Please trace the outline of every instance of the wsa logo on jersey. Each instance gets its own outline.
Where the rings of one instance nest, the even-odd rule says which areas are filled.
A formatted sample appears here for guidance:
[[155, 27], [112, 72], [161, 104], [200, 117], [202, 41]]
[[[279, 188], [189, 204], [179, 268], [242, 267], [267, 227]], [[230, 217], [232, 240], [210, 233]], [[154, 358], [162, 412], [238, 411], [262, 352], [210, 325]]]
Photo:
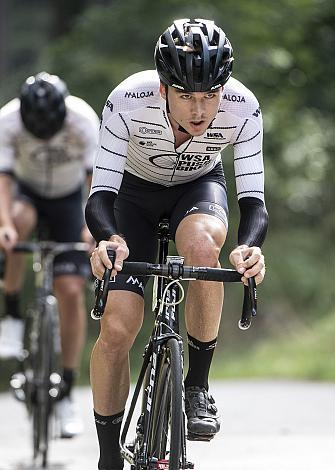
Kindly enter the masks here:
[[207, 138], [214, 139], [223, 139], [224, 137], [224, 135], [220, 132], [211, 132], [207, 131]]
[[188, 154], [185, 153], [181, 154], [177, 165], [176, 170], [183, 171], [193, 171], [198, 170], [203, 167], [211, 163], [211, 158], [209, 154], [202, 155], [198, 154]]

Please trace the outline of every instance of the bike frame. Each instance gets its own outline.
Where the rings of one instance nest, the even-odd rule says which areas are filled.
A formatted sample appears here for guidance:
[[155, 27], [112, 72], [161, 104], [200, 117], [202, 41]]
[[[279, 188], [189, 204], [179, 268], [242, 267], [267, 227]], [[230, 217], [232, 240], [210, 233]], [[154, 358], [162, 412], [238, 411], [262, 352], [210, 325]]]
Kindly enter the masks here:
[[[148, 440], [152, 430], [153, 418], [151, 403], [154, 402], [157, 389], [158, 373], [160, 369], [160, 362], [164, 346], [169, 338], [173, 337], [177, 339], [180, 349], [181, 356], [183, 357], [183, 340], [179, 333], [179, 305], [175, 304], [179, 297], [179, 286], [175, 282], [171, 283], [166, 278], [158, 277], [156, 290], [154, 287], [154, 308], [155, 322], [153, 330], [148, 343], [145, 347], [142, 366], [129, 409], [121, 434], [120, 441], [121, 453], [124, 459], [133, 466], [135, 463], [135, 455], [125, 443], [136, 405], [141, 389], [145, 390], [147, 397], [143, 400], [141, 414], [137, 427], [137, 433], [143, 433], [143, 442], [136, 456], [136, 464], [146, 466], [151, 464], [148, 461]], [[168, 254], [169, 242], [169, 226], [167, 221], [162, 221], [160, 225], [159, 236], [159, 263], [166, 263], [169, 258]], [[185, 417], [183, 418], [182, 447], [182, 469], [191, 468], [193, 466], [187, 466], [186, 451]], [[165, 289], [166, 304], [163, 309], [160, 309], [160, 305], [163, 299]], [[174, 257], [174, 261], [184, 262], [181, 257]]]

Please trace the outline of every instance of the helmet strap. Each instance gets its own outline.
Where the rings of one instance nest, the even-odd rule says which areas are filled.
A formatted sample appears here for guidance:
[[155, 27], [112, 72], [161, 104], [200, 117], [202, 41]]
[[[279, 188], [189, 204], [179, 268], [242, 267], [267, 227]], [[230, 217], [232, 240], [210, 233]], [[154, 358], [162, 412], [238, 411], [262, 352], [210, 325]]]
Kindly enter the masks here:
[[[165, 84], [166, 101], [166, 112], [169, 113], [170, 113], [170, 110], [168, 98], [168, 86], [166, 85]], [[178, 129], [179, 131], [184, 133], [189, 134], [182, 126], [178, 123]]]

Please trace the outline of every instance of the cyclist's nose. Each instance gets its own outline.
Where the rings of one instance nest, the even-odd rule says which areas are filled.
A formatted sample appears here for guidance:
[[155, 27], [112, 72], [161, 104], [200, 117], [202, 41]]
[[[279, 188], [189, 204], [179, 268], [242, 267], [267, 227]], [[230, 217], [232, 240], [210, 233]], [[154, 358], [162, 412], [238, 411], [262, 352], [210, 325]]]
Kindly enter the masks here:
[[192, 117], [195, 120], [200, 120], [203, 116], [205, 113], [205, 107], [203, 101], [200, 99], [194, 99], [192, 103], [191, 109]]

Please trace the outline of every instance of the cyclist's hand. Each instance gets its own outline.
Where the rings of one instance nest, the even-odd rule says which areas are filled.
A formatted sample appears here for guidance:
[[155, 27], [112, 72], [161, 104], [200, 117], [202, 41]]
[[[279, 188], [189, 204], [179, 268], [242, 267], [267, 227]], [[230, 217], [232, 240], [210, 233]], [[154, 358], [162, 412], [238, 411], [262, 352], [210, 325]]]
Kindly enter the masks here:
[[82, 230], [81, 233], [81, 240], [89, 245], [88, 252], [91, 255], [96, 246], [96, 243], [87, 226], [85, 225]]
[[11, 226], [7, 225], [8, 226], [4, 226], [0, 227], [0, 247], [4, 249], [5, 251], [9, 251], [14, 247], [18, 240], [18, 234], [15, 228]]
[[126, 243], [124, 239], [117, 235], [113, 235], [109, 241], [101, 241], [98, 246], [93, 252], [90, 259], [91, 263], [92, 271], [95, 277], [102, 279], [106, 267], [112, 269], [112, 264], [108, 256], [107, 252], [107, 248], [110, 248], [114, 250], [116, 254], [116, 257], [114, 265], [114, 269], [112, 271], [111, 276], [115, 276], [117, 272], [121, 271], [123, 265], [123, 261], [127, 258], [129, 254], [129, 250]]
[[265, 264], [264, 257], [260, 248], [258, 247], [250, 247], [246, 245], [240, 245], [233, 250], [230, 254], [229, 259], [231, 263], [239, 273], [243, 274], [242, 281], [246, 286], [248, 284], [247, 279], [255, 275], [256, 284], [260, 284], [263, 280], [265, 275]]

